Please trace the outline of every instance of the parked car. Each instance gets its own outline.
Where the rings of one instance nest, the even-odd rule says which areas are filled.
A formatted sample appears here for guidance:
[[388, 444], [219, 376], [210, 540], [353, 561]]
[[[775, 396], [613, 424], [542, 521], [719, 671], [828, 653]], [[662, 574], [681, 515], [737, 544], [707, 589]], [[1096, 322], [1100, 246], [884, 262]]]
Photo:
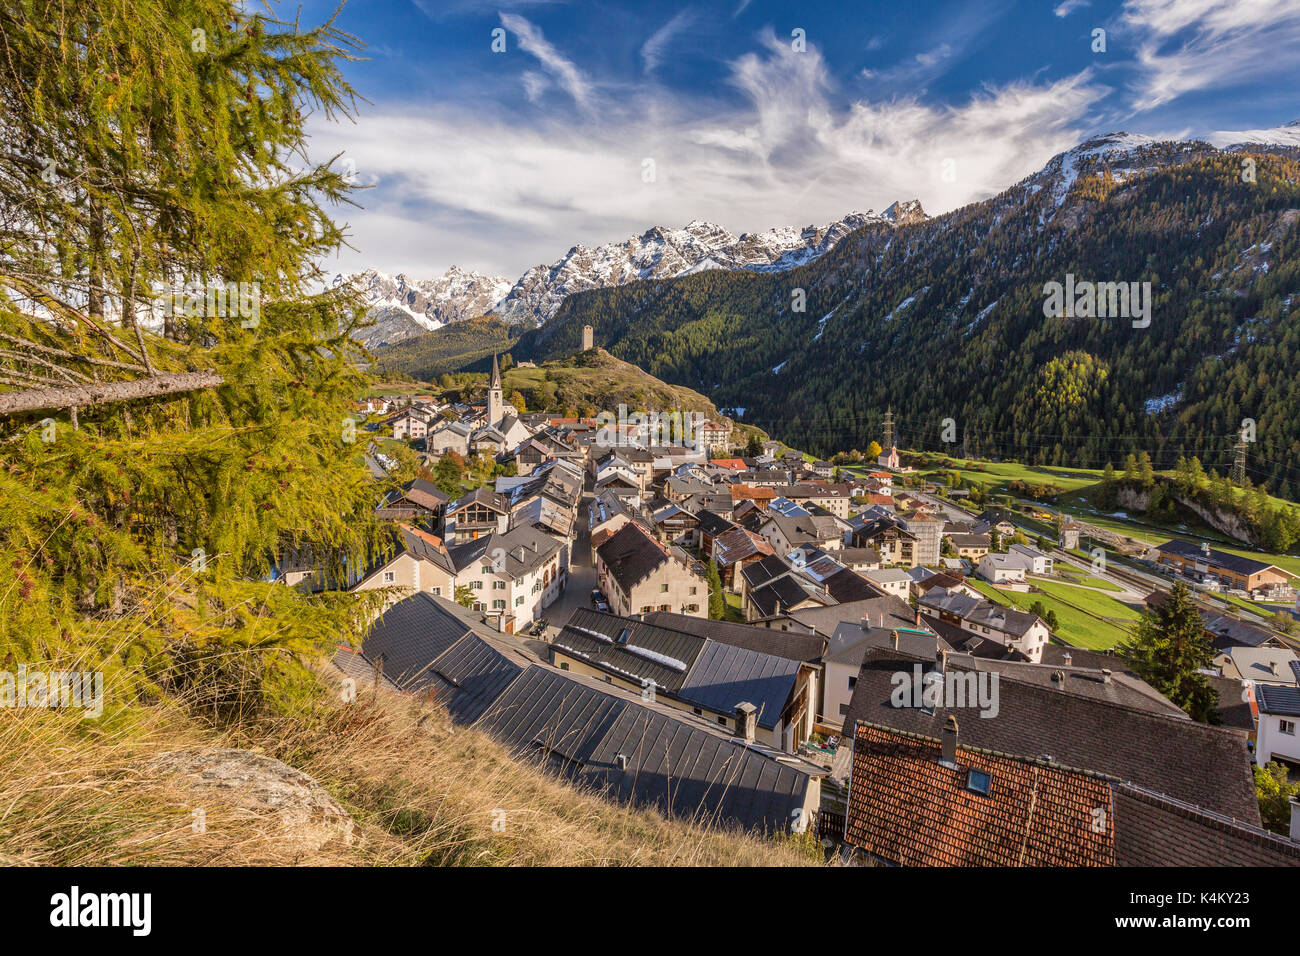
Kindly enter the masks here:
[[600, 611], [609, 611], [609, 605], [601, 591], [597, 588], [592, 590], [592, 607]]

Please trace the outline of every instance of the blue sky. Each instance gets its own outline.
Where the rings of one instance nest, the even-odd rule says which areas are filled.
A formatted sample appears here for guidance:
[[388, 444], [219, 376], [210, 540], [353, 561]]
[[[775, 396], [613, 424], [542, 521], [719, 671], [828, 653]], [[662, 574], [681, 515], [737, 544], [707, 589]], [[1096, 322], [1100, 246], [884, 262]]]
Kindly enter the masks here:
[[[364, 208], [340, 210], [356, 245], [327, 266], [344, 272], [370, 267], [427, 279], [454, 265], [514, 278], [531, 265], [555, 260], [573, 245], [616, 241], [651, 228], [707, 218], [737, 233], [780, 225], [824, 224], [851, 211], [880, 210], [896, 199], [918, 198], [932, 215], [984, 198], [1040, 168], [1051, 156], [1096, 133], [1123, 130], [1164, 136], [1230, 139], [1229, 132], [1268, 129], [1299, 118], [1300, 0], [1189, 0], [775, 3], [767, 1], [608, 3], [351, 0], [336, 22], [364, 42], [367, 60], [349, 65], [346, 74], [366, 100], [355, 123], [312, 124], [314, 158], [342, 152], [368, 189], [356, 197]], [[334, 4], [307, 2], [305, 23], [328, 17]], [[493, 52], [493, 31], [503, 31], [505, 52]], [[1097, 29], [1105, 30], [1105, 51], [1093, 51]]]

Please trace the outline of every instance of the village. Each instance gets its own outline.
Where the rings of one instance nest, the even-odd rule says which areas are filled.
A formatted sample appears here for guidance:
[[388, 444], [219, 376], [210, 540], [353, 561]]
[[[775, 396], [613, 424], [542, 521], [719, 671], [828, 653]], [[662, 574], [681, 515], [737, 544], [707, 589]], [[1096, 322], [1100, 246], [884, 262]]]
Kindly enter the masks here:
[[[773, 441], [736, 443], [729, 419], [700, 417], [679, 444], [660, 444], [653, 414], [581, 417], [522, 412], [507, 401], [495, 356], [483, 401], [444, 403], [432, 396], [388, 395], [358, 401], [356, 414], [377, 436], [408, 443], [429, 476], [446, 456], [491, 463], [495, 476], [455, 497], [419, 476], [377, 500], [377, 516], [391, 526], [392, 551], [350, 577], [349, 590], [385, 589], [389, 604], [360, 647], [340, 646], [333, 662], [355, 685], [381, 685], [438, 705], [579, 785], [595, 787], [612, 798], [758, 832], [809, 834], [837, 861], [876, 864], [1180, 865], [1300, 863], [1300, 807], [1293, 800], [1289, 839], [1262, 828], [1252, 764], [1300, 764], [1300, 660], [1289, 636], [1208, 607], [1201, 614], [1216, 656], [1210, 681], [1219, 695], [1213, 725], [1192, 720], [1109, 649], [1088, 648], [1056, 621], [1062, 593], [1088, 592], [1157, 609], [1177, 579], [1203, 594], [1226, 586], [1260, 598], [1295, 600], [1293, 576], [1275, 566], [1176, 540], [1142, 550], [1127, 567], [1091, 560], [1083, 546], [1104, 532], [1061, 515], [1044, 535], [1041, 510], [994, 507], [978, 512], [902, 465], [889, 418], [878, 458], [850, 467], [810, 459]], [[284, 584], [314, 591], [333, 586], [298, 556], [277, 571]], [[365, 460], [380, 485], [393, 463], [372, 443]], [[1098, 630], [1119, 620], [1096, 616]]]

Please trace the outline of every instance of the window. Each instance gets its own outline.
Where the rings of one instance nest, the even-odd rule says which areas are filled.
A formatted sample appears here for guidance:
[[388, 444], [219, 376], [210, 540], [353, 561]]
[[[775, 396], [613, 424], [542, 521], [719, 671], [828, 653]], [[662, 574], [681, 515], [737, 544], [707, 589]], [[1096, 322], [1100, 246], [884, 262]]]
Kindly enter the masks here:
[[498, 580], [494, 580], [492, 584], [494, 590], [502, 590], [506, 589], [506, 582]]
[[481, 573], [486, 574], [490, 574], [494, 571], [490, 565], [482, 565], [480, 569]]
[[660, 591], [666, 593], [669, 589], [668, 583], [664, 583], [660, 585]]
[[973, 769], [968, 772], [967, 789], [975, 793], [986, 796], [989, 794], [991, 785], [991, 777], [988, 773]]
[[723, 716], [718, 716], [717, 720], [720, 725], [727, 726], [727, 718]]
[[839, 712], [841, 716], [846, 716], [848, 712], [849, 708], [849, 702], [839, 704]]
[[850, 676], [848, 679], [848, 689], [851, 691], [855, 689], [856, 683], [856, 676]]
[[481, 590], [483, 587], [483, 581], [474, 581], [471, 585], [472, 589], [477, 590]]
[[697, 707], [693, 707], [692, 710], [695, 715], [702, 715], [703, 712], [701, 708]]
[[691, 586], [689, 589], [689, 595], [696, 595], [699, 589], [695, 586]]
[[393, 583], [395, 579], [395, 572], [389, 571], [385, 571], [383, 574], [383, 583]]
[[493, 600], [493, 610], [505, 610], [505, 600]]
[[524, 604], [525, 598], [522, 596], [520, 596], [515, 599], [515, 606], [521, 606]]
[[1294, 736], [1296, 733], [1296, 724], [1294, 721], [1284, 720], [1279, 721], [1279, 729], [1282, 734]]
[[561, 670], [565, 671], [569, 670], [569, 666], [568, 662], [561, 662], [559, 666]]
[[650, 606], [642, 606], [640, 609], [640, 613], [644, 614], [646, 613], [650, 613], [652, 609]]
[[441, 596], [441, 588], [436, 586], [429, 588], [430, 593], [436, 596]]

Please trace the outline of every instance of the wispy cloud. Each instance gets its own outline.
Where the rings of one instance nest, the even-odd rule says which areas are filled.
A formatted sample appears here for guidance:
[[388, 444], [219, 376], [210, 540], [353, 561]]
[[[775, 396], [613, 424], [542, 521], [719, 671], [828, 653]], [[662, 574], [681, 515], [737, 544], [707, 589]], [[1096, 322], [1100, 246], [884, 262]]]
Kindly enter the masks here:
[[674, 36], [691, 25], [695, 17], [694, 13], [688, 8], [679, 12], [647, 39], [640, 51], [646, 74], [654, 73], [662, 61], [663, 55]]
[[1067, 17], [1076, 10], [1086, 7], [1090, 5], [1090, 0], [1063, 0], [1054, 10], [1055, 15], [1059, 18], [1063, 18]]
[[572, 61], [562, 55], [543, 35], [541, 30], [525, 18], [517, 14], [501, 13], [500, 20], [503, 26], [516, 35], [521, 49], [536, 58], [542, 66], [583, 110], [590, 108], [591, 92], [589, 81]]
[[1127, 0], [1120, 15], [1124, 26], [1138, 38], [1137, 61], [1138, 76], [1132, 91], [1133, 107], [1140, 111], [1150, 110], [1191, 92], [1215, 88], [1236, 87], [1261, 78], [1283, 76], [1300, 66], [1300, 0]]
[[[626, 238], [656, 224], [675, 226], [696, 218], [711, 219], [735, 232], [832, 221], [854, 210], [881, 209], [896, 199], [918, 198], [933, 213], [986, 197], [1035, 170], [1054, 154], [1075, 144], [1087, 127], [1086, 118], [1105, 91], [1088, 71], [1051, 83], [1017, 83], [982, 90], [958, 105], [930, 105], [915, 97], [844, 103], [820, 51], [812, 44], [801, 54], [769, 32], [760, 37], [757, 49], [729, 63], [729, 83], [742, 94], [738, 106], [668, 94], [661, 89], [614, 93], [583, 85], [582, 94], [600, 118], [565, 111], [528, 128], [509, 118], [447, 107], [391, 105], [349, 127], [325, 126], [315, 131], [315, 146], [326, 154], [343, 149], [373, 189], [358, 197], [367, 210], [350, 218], [356, 252], [337, 264], [341, 270], [370, 266], [422, 275], [437, 274], [453, 263], [515, 277], [532, 264], [552, 261], [575, 243], [592, 244]], [[544, 66], [561, 86], [563, 72]], [[652, 160], [654, 176], [643, 175]]]

